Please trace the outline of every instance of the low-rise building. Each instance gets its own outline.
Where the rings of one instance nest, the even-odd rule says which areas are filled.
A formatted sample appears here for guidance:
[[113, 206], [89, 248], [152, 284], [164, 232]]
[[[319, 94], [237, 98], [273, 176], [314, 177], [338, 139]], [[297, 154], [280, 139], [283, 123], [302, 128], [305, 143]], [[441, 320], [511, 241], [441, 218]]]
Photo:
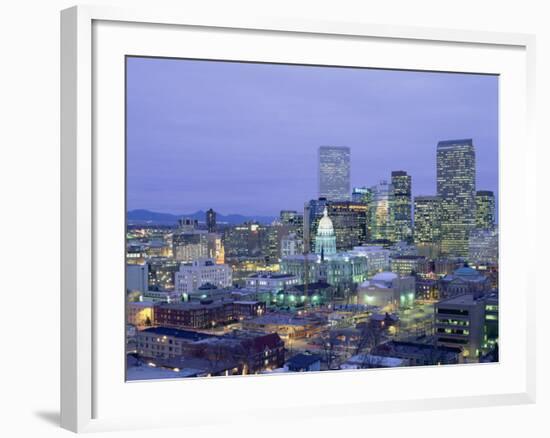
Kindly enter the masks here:
[[431, 272], [430, 264], [426, 257], [421, 256], [417, 255], [398, 255], [392, 257], [391, 262], [391, 271], [396, 273], [402, 276], [413, 275], [425, 275]]
[[491, 282], [487, 276], [476, 270], [468, 266], [464, 266], [457, 269], [451, 274], [446, 275], [441, 279], [440, 286], [440, 293], [443, 298], [448, 298], [468, 294], [472, 294], [474, 298], [478, 298], [489, 292], [491, 289]]
[[381, 246], [373, 245], [365, 245], [361, 246], [357, 246], [353, 248], [352, 252], [367, 259], [367, 276], [370, 277], [380, 272], [388, 271], [390, 268], [390, 259], [391, 251]]
[[461, 356], [461, 349], [454, 347], [439, 346], [414, 342], [398, 341], [392, 340], [379, 345], [370, 352], [373, 355], [404, 359], [408, 361], [410, 366], [437, 365], [456, 364], [460, 362]]
[[148, 266], [146, 263], [137, 264], [126, 264], [126, 290], [129, 292], [133, 292], [137, 291], [142, 293], [148, 290]]
[[466, 294], [440, 301], [435, 306], [435, 322], [434, 327], [438, 346], [461, 348], [465, 358], [475, 359], [479, 357], [482, 347], [484, 330], [485, 302], [483, 298], [477, 298], [472, 294]]
[[414, 303], [415, 293], [415, 278], [412, 276], [405, 276], [401, 277], [395, 273], [391, 272], [383, 272], [375, 275], [369, 280], [365, 281], [359, 285], [357, 293], [357, 303], [370, 305], [385, 308], [396, 309], [410, 306]]
[[408, 366], [410, 365], [410, 359], [386, 356], [381, 356], [370, 354], [359, 354], [351, 357], [339, 366], [342, 369], [355, 369], [378, 368], [388, 368]]
[[127, 319], [127, 323], [140, 328], [152, 325], [154, 320], [154, 310], [155, 304], [151, 301], [139, 301], [137, 302], [128, 302], [126, 305]]
[[250, 275], [246, 280], [246, 287], [257, 291], [275, 293], [295, 285], [299, 284], [299, 280], [295, 275], [291, 274], [264, 272], [260, 272]]
[[300, 372], [321, 371], [321, 356], [312, 354], [308, 354], [300, 353], [290, 358], [285, 364], [285, 370], [291, 372]]
[[221, 300], [217, 301], [209, 300], [204, 300], [199, 302], [184, 302], [169, 304], [160, 304], [155, 308], [154, 317], [154, 323], [161, 326], [181, 328], [195, 328], [199, 329], [210, 328], [229, 323], [249, 317], [256, 317], [264, 314], [266, 308], [265, 303], [256, 301], [252, 302], [248, 302], [228, 300]]
[[181, 296], [185, 297], [185, 295], [197, 290], [199, 287], [208, 283], [220, 288], [230, 287], [232, 284], [232, 272], [230, 266], [225, 264], [216, 264], [213, 259], [199, 259], [189, 263], [182, 263], [179, 268], [179, 271], [175, 274], [176, 290]]

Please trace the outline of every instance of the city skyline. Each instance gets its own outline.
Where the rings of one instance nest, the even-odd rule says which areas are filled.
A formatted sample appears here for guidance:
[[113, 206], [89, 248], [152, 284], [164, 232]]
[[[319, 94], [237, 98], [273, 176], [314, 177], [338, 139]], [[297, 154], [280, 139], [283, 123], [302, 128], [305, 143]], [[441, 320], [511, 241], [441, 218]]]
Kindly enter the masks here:
[[[332, 144], [351, 148], [351, 187], [376, 185], [382, 180], [391, 181], [391, 171], [403, 170], [412, 176], [412, 196], [436, 195], [436, 147], [439, 141], [454, 138], [473, 138], [476, 145], [477, 189], [494, 191], [498, 203], [498, 78], [492, 76], [261, 64], [156, 59], [128, 58], [128, 171], [127, 210], [141, 209], [178, 214], [210, 209], [227, 214], [276, 216], [281, 209], [302, 210], [305, 201], [317, 198], [317, 152], [321, 145]], [[405, 124], [421, 128], [410, 130], [394, 129]], [[236, 175], [231, 171], [237, 162], [243, 170]], [[278, 177], [283, 168], [285, 172], [284, 180]], [[255, 104], [245, 97], [256, 96]], [[220, 76], [230, 80], [219, 82]], [[225, 149], [218, 144], [230, 145]]]
[[[499, 362], [499, 232], [496, 211], [498, 183], [498, 78], [396, 71], [154, 59], [133, 65], [130, 57], [127, 103], [128, 208], [140, 203], [156, 211], [176, 211], [180, 216], [139, 213], [126, 217], [126, 326], [127, 380], [135, 380], [368, 369]], [[201, 215], [185, 213], [203, 210]]]

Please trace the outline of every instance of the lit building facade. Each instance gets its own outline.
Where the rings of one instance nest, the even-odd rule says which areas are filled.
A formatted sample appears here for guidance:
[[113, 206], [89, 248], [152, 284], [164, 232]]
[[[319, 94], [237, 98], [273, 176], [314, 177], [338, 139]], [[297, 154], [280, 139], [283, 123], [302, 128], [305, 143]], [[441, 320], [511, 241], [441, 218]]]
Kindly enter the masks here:
[[350, 147], [322, 146], [319, 149], [319, 197], [337, 201], [346, 200], [350, 200], [351, 196], [350, 181]]
[[400, 275], [411, 275], [416, 274], [421, 276], [427, 274], [431, 271], [429, 262], [424, 256], [414, 255], [400, 255], [392, 257], [391, 262], [391, 271], [396, 273]]
[[367, 277], [367, 272], [368, 262], [366, 258], [351, 251], [349, 252], [337, 253], [327, 256], [322, 260], [320, 254], [311, 254], [286, 257], [282, 259], [281, 266], [281, 272], [294, 275], [299, 279], [301, 284], [306, 283], [314, 283], [322, 280], [333, 286], [345, 286], [364, 281]]
[[380, 246], [368, 245], [362, 245], [364, 246], [353, 247], [352, 253], [366, 259], [367, 263], [367, 276], [370, 277], [377, 273], [390, 270], [390, 259], [391, 251]]
[[485, 300], [481, 298], [477, 299], [472, 294], [466, 294], [438, 302], [435, 306], [435, 334], [438, 346], [462, 348], [463, 357], [475, 359], [480, 355], [482, 347], [484, 330]]
[[323, 216], [327, 203], [326, 198], [321, 198], [319, 199], [311, 200], [304, 205], [303, 230], [304, 248], [309, 252], [315, 250], [315, 238], [319, 222]]
[[370, 279], [365, 281], [359, 285], [357, 295], [359, 304], [365, 304], [395, 310], [404, 307], [409, 307], [413, 305], [415, 297], [415, 278], [412, 276], [400, 276], [393, 272], [382, 272], [375, 275]]
[[291, 256], [303, 253], [303, 240], [298, 237], [296, 233], [291, 233], [282, 238], [281, 243], [281, 257]]
[[149, 287], [161, 290], [173, 290], [175, 286], [175, 273], [179, 270], [180, 262], [177, 261], [171, 258], [159, 257], [148, 259], [148, 277]]
[[328, 256], [336, 253], [336, 238], [332, 221], [328, 216], [328, 211], [326, 207], [325, 208], [322, 217], [317, 228], [317, 233], [315, 239], [315, 253], [323, 256]]
[[336, 238], [336, 247], [337, 251], [346, 251], [351, 249], [355, 246], [365, 243], [367, 238], [367, 215], [368, 207], [365, 203], [345, 201], [327, 202], [328, 214], [332, 221]]
[[175, 276], [176, 286], [176, 291], [182, 298], [185, 294], [189, 294], [205, 284], [209, 283], [219, 288], [224, 288], [232, 285], [232, 274], [231, 267], [225, 264], [216, 264], [213, 259], [202, 259], [196, 260], [191, 263], [182, 263], [178, 271]]
[[477, 228], [470, 232], [469, 244], [468, 262], [476, 264], [498, 264], [499, 245], [498, 244], [499, 237], [497, 228], [478, 229]]
[[475, 149], [471, 139], [453, 140], [439, 142], [437, 148], [437, 194], [441, 200], [441, 253], [454, 256], [467, 257], [468, 253], [468, 242], [469, 234], [475, 224], [475, 192], [476, 188]]
[[269, 273], [256, 273], [258, 274], [253, 274], [246, 279], [246, 287], [250, 288], [250, 289], [262, 292], [277, 292], [299, 284], [299, 278], [291, 274]]
[[404, 171], [392, 171], [391, 178], [392, 184], [394, 191], [394, 214], [395, 236], [396, 240], [401, 241], [409, 241], [412, 237], [412, 207], [411, 203], [412, 183], [412, 178]]
[[372, 187], [372, 199], [370, 207], [370, 221], [371, 231], [370, 235], [371, 241], [382, 240], [395, 241], [394, 203], [394, 187], [386, 181], [382, 181], [377, 185]]
[[204, 230], [189, 229], [186, 228], [173, 234], [172, 239], [173, 255], [175, 259], [180, 262], [190, 262], [202, 258], [208, 257], [208, 233]]
[[414, 241], [416, 245], [439, 245], [441, 234], [441, 221], [440, 198], [436, 196], [418, 196], [414, 198]]
[[268, 244], [268, 230], [266, 226], [255, 223], [247, 223], [230, 227], [225, 230], [223, 239], [226, 257], [254, 257], [263, 255]]
[[494, 228], [495, 224], [495, 197], [493, 191], [477, 191], [475, 197], [475, 202], [476, 206], [475, 211], [475, 227], [479, 229], [490, 229]]

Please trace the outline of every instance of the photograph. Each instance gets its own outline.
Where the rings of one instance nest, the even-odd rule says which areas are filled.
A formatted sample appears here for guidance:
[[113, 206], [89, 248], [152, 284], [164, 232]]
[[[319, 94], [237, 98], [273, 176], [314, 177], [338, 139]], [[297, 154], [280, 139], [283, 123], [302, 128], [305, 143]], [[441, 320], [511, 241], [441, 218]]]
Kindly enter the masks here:
[[125, 207], [125, 290], [115, 291], [125, 296], [126, 381], [357, 370], [376, 373], [383, 368], [460, 365], [499, 362], [499, 75], [359, 67], [134, 56], [125, 56]]

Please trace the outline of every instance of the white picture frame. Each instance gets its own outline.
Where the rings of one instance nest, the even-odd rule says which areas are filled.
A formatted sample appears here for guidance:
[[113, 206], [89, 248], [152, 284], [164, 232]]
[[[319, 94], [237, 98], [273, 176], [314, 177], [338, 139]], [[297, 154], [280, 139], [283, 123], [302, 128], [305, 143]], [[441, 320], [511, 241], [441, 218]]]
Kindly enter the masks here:
[[[61, 390], [61, 426], [76, 432], [132, 428], [200, 424], [208, 419], [197, 412], [190, 416], [178, 416], [178, 410], [193, 407], [173, 403], [182, 385], [198, 399], [204, 402], [217, 391], [241, 392], [247, 396], [263, 391], [273, 391], [274, 400], [241, 409], [243, 415], [267, 416], [276, 406], [279, 413], [292, 416], [294, 407], [300, 406], [302, 415], [360, 415], [366, 412], [394, 412], [416, 408], [429, 409], [529, 403], [535, 400], [535, 286], [530, 266], [515, 256], [513, 248], [527, 251], [535, 245], [533, 234], [517, 236], [520, 227], [534, 227], [534, 217], [524, 208], [512, 208], [505, 199], [518, 198], [527, 205], [535, 206], [535, 145], [533, 134], [535, 38], [531, 35], [420, 28], [359, 23], [320, 22], [308, 20], [235, 16], [198, 15], [191, 11], [135, 10], [80, 5], [61, 12]], [[123, 153], [120, 149], [120, 112], [124, 105], [120, 100], [122, 78], [109, 72], [120, 72], [120, 64], [109, 66], [111, 58], [118, 64], [121, 54], [176, 54], [179, 29], [185, 29], [183, 38], [193, 38], [192, 54], [208, 58], [220, 53], [216, 32], [231, 32], [235, 42], [240, 41], [248, 54], [231, 53], [227, 59], [267, 57], [269, 61], [278, 57], [277, 40], [302, 38], [312, 57], [322, 63], [322, 56], [336, 56], [336, 49], [361, 44], [371, 44], [379, 67], [420, 69], [422, 61], [407, 60], [404, 46], [419, 51], [419, 59], [437, 52], [440, 56], [422, 67], [429, 70], [464, 71], [499, 74], [505, 79], [501, 92], [501, 209], [502, 281], [519, 290], [514, 297], [503, 292], [503, 330], [509, 333], [514, 354], [506, 354], [506, 338], [501, 363], [490, 366], [422, 368], [382, 371], [380, 381], [389, 378], [398, 383], [414, 378], [471, 380], [489, 382], [477, 392], [465, 387], [447, 391], [438, 388], [421, 394], [412, 382], [410, 388], [382, 397], [384, 386], [376, 387], [370, 373], [352, 372], [261, 377], [131, 383], [119, 379], [124, 360], [114, 357], [123, 346], [122, 313], [117, 313], [122, 300], [105, 295], [106, 277], [114, 284], [124, 278], [120, 271], [110, 272], [123, 250], [123, 243], [107, 256], [104, 248], [122, 232], [120, 213], [107, 222], [104, 215], [111, 207], [124, 204], [119, 188], [124, 179]], [[314, 389], [321, 384], [331, 388], [352, 388], [359, 378], [372, 388], [372, 394], [349, 394], [349, 399], [335, 395], [333, 400], [323, 400]], [[148, 385], [142, 390], [167, 402], [148, 406], [149, 416], [134, 410], [134, 406], [118, 409], [135, 396], [136, 385]], [[280, 408], [285, 389], [302, 385], [313, 395]], [[215, 412], [220, 422], [236, 413], [213, 403], [207, 415]], [[315, 51], [316, 38], [331, 42], [321, 54]], [[289, 52], [282, 59], [300, 61], [300, 52]], [[401, 64], [386, 60], [400, 52]], [[255, 40], [272, 45], [268, 54]], [[516, 329], [507, 329], [513, 315]], [[384, 44], [388, 53], [384, 54], [376, 44]], [[112, 145], [113, 156], [101, 144]], [[111, 343], [105, 333], [117, 333]], [[343, 53], [338, 63], [349, 64]], [[522, 147], [514, 149], [511, 143], [521, 142]], [[515, 283], [519, 274], [528, 280]], [[147, 30], [147, 39], [139, 37]]]

